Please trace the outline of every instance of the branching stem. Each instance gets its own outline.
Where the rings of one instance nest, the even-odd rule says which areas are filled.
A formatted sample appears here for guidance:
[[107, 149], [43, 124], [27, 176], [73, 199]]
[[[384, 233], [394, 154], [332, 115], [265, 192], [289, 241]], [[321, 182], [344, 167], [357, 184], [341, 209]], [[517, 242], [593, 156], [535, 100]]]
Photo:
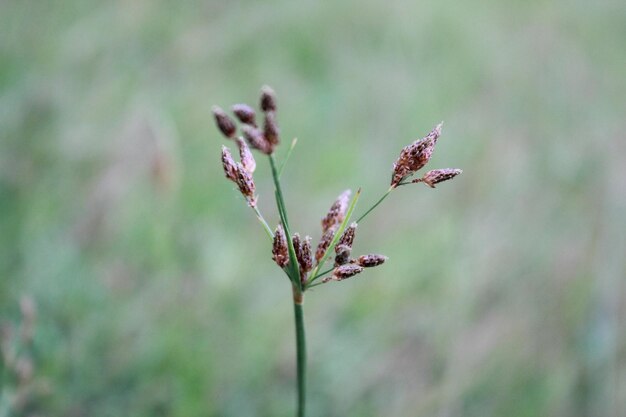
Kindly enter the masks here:
[[391, 187], [387, 190], [377, 202], [362, 215], [356, 220], [356, 223], [359, 223], [385, 199], [394, 189], [393, 185], [392, 187]]
[[254, 206], [252, 208], [257, 218], [263, 227], [270, 240], [273, 241], [274, 237], [273, 233], [271, 229], [259, 210], [258, 207]]

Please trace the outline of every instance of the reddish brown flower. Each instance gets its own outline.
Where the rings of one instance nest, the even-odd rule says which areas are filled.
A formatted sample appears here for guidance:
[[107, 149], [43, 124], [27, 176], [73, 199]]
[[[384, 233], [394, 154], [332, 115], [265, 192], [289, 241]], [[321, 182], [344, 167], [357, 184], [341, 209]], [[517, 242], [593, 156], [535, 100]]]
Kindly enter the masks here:
[[356, 222], [353, 222], [349, 227], [345, 229], [337, 244], [338, 245], [345, 245], [351, 248], [352, 248], [355, 236], [355, 234], [357, 227], [358, 226]]
[[233, 120], [218, 106], [214, 106], [212, 109], [216, 124], [218, 128], [223, 135], [228, 138], [233, 138], [236, 132], [236, 126]]
[[272, 259], [276, 262], [279, 267], [284, 268], [288, 265], [289, 261], [288, 249], [287, 242], [285, 234], [283, 227], [279, 224], [275, 231], [273, 243], [272, 254], [273, 254]]
[[396, 187], [407, 177], [413, 174], [427, 164], [431, 157], [436, 143], [441, 133], [442, 122], [440, 123], [425, 137], [416, 141], [402, 149], [400, 155], [393, 165], [393, 170], [391, 184], [392, 187]]
[[279, 134], [279, 129], [276, 121], [275, 112], [272, 111], [265, 114], [264, 123], [264, 129], [263, 133], [266, 140], [271, 146], [272, 151], [274, 147], [280, 143]]
[[222, 146], [222, 155], [221, 157], [224, 171], [226, 178], [227, 178], [234, 182], [237, 182], [237, 167], [235, 162], [229, 150], [226, 146]]
[[255, 207], [256, 205], [255, 186], [253, 178], [251, 173], [246, 170], [241, 163], [236, 163], [237, 171], [237, 178], [236, 182], [238, 186], [240, 191], [246, 199], [250, 207]]
[[462, 169], [455, 169], [448, 168], [444, 169], [439, 169], [433, 170], [426, 172], [422, 178], [416, 179], [411, 182], [416, 183], [423, 182], [428, 185], [432, 188], [435, 188], [435, 185], [441, 182], [449, 180], [462, 173]]
[[335, 235], [336, 229], [335, 225], [324, 232], [317, 247], [315, 255], [315, 258], [318, 264], [326, 252], [331, 242]]
[[341, 244], [335, 245], [335, 253], [336, 253], [334, 266], [337, 267], [348, 263], [350, 259], [350, 256], [352, 248], [349, 246]]
[[240, 137], [235, 139], [239, 149], [240, 157], [241, 162], [243, 166], [248, 172], [253, 173], [256, 167], [256, 163], [254, 158], [249, 148], [244, 140]]
[[312, 269], [312, 264], [311, 247], [310, 242], [311, 238], [307, 235], [303, 241], [299, 234], [295, 233], [292, 239], [293, 244], [297, 260], [300, 266], [301, 277], [305, 277], [306, 273]]
[[364, 270], [364, 267], [354, 264], [347, 264], [338, 267], [334, 269], [331, 277], [324, 278], [322, 281], [323, 283], [328, 282], [332, 280], [337, 281], [341, 281], [356, 275]]
[[256, 126], [256, 122], [255, 118], [256, 116], [255, 112], [253, 108], [246, 104], [235, 104], [232, 108], [233, 112], [240, 122], [249, 125]]
[[276, 102], [275, 93], [271, 87], [267, 86], [263, 86], [261, 90], [260, 107], [263, 112], [276, 112]]
[[363, 255], [358, 258], [355, 263], [363, 267], [374, 267], [379, 265], [383, 263], [388, 259], [386, 256], [377, 254], [369, 254], [367, 255]]
[[340, 194], [329, 210], [326, 216], [323, 218], [321, 223], [323, 232], [325, 232], [332, 227], [339, 224], [344, 220], [345, 216], [349, 203], [349, 199], [351, 194], [351, 190], [346, 190], [341, 194]]
[[261, 131], [257, 128], [251, 125], [244, 125], [242, 128], [242, 132], [244, 137], [250, 146], [251, 147], [269, 155], [271, 152], [271, 144], [266, 140]]

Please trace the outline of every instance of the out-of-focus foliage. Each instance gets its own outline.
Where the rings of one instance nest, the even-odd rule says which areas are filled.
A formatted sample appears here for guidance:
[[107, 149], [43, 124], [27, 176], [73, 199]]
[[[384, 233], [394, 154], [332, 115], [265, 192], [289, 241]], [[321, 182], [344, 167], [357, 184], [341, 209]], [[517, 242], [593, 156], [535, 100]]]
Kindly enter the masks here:
[[[210, 118], [211, 104], [256, 103], [259, 86], [267, 83], [276, 89], [284, 143], [296, 135], [300, 141], [283, 176], [293, 229], [319, 237], [319, 220], [339, 191], [362, 186], [361, 211], [387, 188], [391, 165], [400, 148], [445, 119], [444, 131], [429, 168], [461, 167], [464, 175], [433, 190], [420, 184], [400, 189], [359, 227], [355, 253], [380, 252], [391, 257], [385, 265], [348, 281], [321, 286], [307, 294], [306, 315], [310, 348], [310, 416], [617, 416], [626, 408], [626, 264], [626, 17], [622, 1], [482, 1], [216, 2], [11, 0], [0, 3], [0, 308], [4, 344], [19, 345], [20, 299], [34, 301], [37, 311], [32, 344], [18, 352], [32, 366], [30, 394], [14, 403], [21, 378], [8, 368], [3, 375], [0, 414], [66, 416], [291, 416], [294, 408], [294, 349], [289, 285], [269, 258], [268, 239], [221, 170], [218, 153], [222, 142]], [[256, 177], [260, 207], [272, 225], [277, 222], [267, 161], [259, 156]]]

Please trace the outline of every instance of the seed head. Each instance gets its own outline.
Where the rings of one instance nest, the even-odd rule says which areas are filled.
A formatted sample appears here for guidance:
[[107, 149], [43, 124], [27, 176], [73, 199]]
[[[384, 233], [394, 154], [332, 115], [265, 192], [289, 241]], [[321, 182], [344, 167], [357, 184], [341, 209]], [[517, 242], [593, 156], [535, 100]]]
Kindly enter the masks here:
[[272, 88], [266, 85], [267, 86], [263, 86], [261, 90], [260, 107], [263, 112], [276, 112], [276, 100], [275, 93]]
[[306, 236], [304, 240], [301, 244], [300, 249], [299, 256], [297, 256], [301, 269], [301, 275], [304, 277], [306, 273], [307, 273], [312, 269], [313, 263], [312, 259], [311, 242], [311, 236]]
[[248, 125], [244, 125], [242, 128], [243, 135], [250, 146], [251, 147], [269, 155], [271, 152], [271, 145], [267, 141], [260, 130], [254, 126]]
[[223, 135], [228, 138], [233, 138], [236, 132], [236, 126], [233, 120], [218, 106], [214, 106], [212, 109], [216, 124], [218, 128]]
[[416, 179], [411, 182], [416, 183], [423, 182], [428, 185], [432, 188], [435, 188], [435, 184], [445, 181], [449, 180], [462, 173], [462, 169], [454, 169], [449, 168], [445, 169], [439, 169], [433, 170], [426, 172], [422, 178]]
[[348, 263], [350, 259], [350, 256], [352, 248], [350, 246], [339, 244], [335, 246], [335, 253], [336, 253], [334, 266], [337, 267]]
[[224, 171], [226, 178], [237, 183], [238, 174], [237, 173], [237, 167], [235, 162], [229, 150], [226, 146], [222, 146], [222, 155], [221, 157]]
[[283, 227], [279, 224], [275, 231], [273, 243], [272, 254], [273, 254], [272, 259], [276, 262], [279, 267], [284, 268], [288, 265], [289, 261], [288, 249], [287, 242], [285, 234]]
[[255, 113], [253, 108], [246, 104], [235, 104], [232, 108], [234, 114], [238, 118], [241, 123], [249, 125], [256, 126]]
[[332, 280], [337, 281], [341, 281], [345, 279], [349, 278], [363, 271], [364, 269], [363, 267], [355, 264], [348, 264], [337, 267], [333, 271], [333, 276], [325, 278], [321, 281], [324, 283]]
[[292, 240], [297, 260], [300, 266], [301, 276], [304, 277], [307, 272], [311, 270], [312, 264], [310, 239], [307, 235], [303, 241], [299, 234], [295, 233], [292, 238]]
[[322, 231], [325, 232], [335, 225], [340, 224], [344, 220], [346, 212], [348, 207], [351, 190], [348, 189], [338, 196], [337, 200], [333, 204], [329, 210], [327, 214], [322, 220]]
[[327, 250], [331, 242], [335, 235], [336, 229], [335, 225], [324, 232], [316, 249], [315, 258], [318, 264], [320, 262]]
[[388, 259], [386, 256], [377, 254], [370, 254], [366, 255], [362, 255], [356, 260], [356, 264], [357, 264], [363, 267], [374, 267], [379, 265], [383, 263]]
[[241, 137], [237, 137], [236, 140], [240, 155], [240, 159], [243, 166], [248, 172], [253, 173], [256, 167], [256, 163], [254, 158], [247, 144]]
[[352, 248], [352, 246], [354, 241], [357, 224], [356, 222], [353, 222], [349, 227], [345, 229], [337, 244], [338, 245], [345, 245], [351, 248]]
[[426, 136], [403, 148], [398, 159], [394, 162], [391, 184], [392, 187], [396, 187], [408, 176], [413, 174], [427, 164], [431, 157], [436, 143], [441, 133], [442, 122], [440, 123]]
[[265, 113], [264, 124], [264, 134], [266, 141], [270, 144], [272, 148], [279, 144], [280, 141], [279, 136], [279, 129], [276, 120], [275, 113], [272, 111]]
[[246, 170], [241, 163], [236, 163], [237, 171], [237, 178], [236, 182], [242, 195], [245, 197], [250, 207], [255, 207], [256, 205], [255, 186], [253, 178], [251, 173]]

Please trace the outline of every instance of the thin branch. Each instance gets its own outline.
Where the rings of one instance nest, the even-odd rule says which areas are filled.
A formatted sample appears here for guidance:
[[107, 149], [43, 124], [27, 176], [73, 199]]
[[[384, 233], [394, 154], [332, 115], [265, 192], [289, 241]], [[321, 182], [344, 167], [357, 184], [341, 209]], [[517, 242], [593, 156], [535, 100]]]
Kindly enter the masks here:
[[270, 240], [273, 241], [274, 237], [273, 233], [271, 229], [259, 210], [256, 206], [252, 207], [252, 208], [257, 218], [263, 227]]
[[297, 143], [298, 138], [294, 138], [292, 141], [290, 146], [282, 163], [278, 171], [278, 177], [280, 178], [287, 162], [291, 154]]

